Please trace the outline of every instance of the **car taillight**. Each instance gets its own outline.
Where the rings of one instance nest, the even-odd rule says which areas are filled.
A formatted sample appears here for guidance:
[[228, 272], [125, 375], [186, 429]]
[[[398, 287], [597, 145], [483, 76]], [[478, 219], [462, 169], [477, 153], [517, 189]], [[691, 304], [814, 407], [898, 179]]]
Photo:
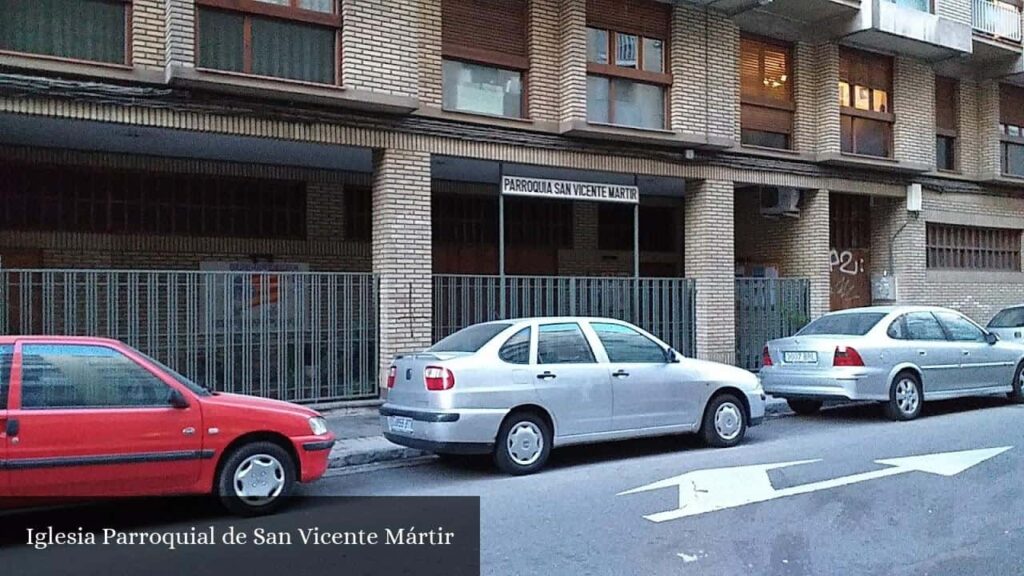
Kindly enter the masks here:
[[453, 388], [455, 384], [455, 379], [454, 375], [449, 369], [435, 366], [427, 366], [424, 371], [424, 381], [427, 389], [434, 391], [441, 391]]
[[396, 366], [391, 366], [388, 371], [387, 382], [386, 386], [389, 389], [393, 388], [395, 384], [396, 376], [397, 371]]
[[837, 346], [834, 354], [833, 365], [835, 367], [860, 367], [864, 366], [863, 360], [859, 354], [854, 348], [845, 346]]
[[773, 365], [773, 363], [769, 351], [768, 346], [763, 347], [762, 360], [762, 367], [769, 367]]

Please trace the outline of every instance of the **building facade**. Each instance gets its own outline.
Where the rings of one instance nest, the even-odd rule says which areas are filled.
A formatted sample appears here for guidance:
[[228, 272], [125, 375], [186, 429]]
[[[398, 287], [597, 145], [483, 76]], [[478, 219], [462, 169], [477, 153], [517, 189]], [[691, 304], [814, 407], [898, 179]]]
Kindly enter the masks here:
[[[683, 340], [696, 356], [754, 367], [764, 337], [836, 308], [891, 302], [948, 305], [984, 323], [1003, 305], [1024, 301], [1024, 57], [1021, 4], [996, 0], [676, 0], [0, 0], [0, 255], [3, 269], [136, 271], [271, 270], [372, 275], [375, 304], [374, 369], [385, 365], [394, 354], [421, 348], [483, 306], [483, 317], [543, 310], [537, 302], [515, 309], [505, 291], [531, 286], [545, 299], [568, 277], [606, 295], [623, 278], [634, 317], [660, 300], [665, 340]], [[509, 178], [533, 186], [618, 186], [639, 192], [636, 203], [504, 193]], [[7, 286], [7, 331], [44, 329], [26, 318], [52, 300], [31, 300]], [[777, 306], [750, 326], [751, 302], [775, 299], [776, 278], [799, 280], [796, 311]], [[308, 367], [317, 353], [297, 348], [297, 362]], [[149, 327], [157, 332], [179, 312], [177, 308]], [[682, 301], [688, 312], [665, 312]]]

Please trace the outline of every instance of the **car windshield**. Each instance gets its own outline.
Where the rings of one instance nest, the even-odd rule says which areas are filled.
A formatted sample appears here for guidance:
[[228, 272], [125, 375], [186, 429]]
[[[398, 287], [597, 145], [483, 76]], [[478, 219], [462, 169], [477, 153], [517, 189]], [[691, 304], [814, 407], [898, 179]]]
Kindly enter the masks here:
[[988, 328], [1011, 328], [1024, 327], [1024, 307], [1017, 307], [1005, 309], [996, 314], [988, 324]]
[[825, 315], [812, 322], [797, 333], [798, 336], [821, 335], [864, 335], [874, 327], [887, 314], [881, 313], [846, 313]]
[[475, 352], [500, 333], [512, 325], [508, 323], [488, 323], [467, 327], [441, 340], [426, 351], [430, 352]]
[[211, 391], [187, 378], [165, 364], [143, 352], [137, 352], [142, 356], [167, 373], [171, 376], [178, 382], [199, 396], [207, 396], [211, 395]]

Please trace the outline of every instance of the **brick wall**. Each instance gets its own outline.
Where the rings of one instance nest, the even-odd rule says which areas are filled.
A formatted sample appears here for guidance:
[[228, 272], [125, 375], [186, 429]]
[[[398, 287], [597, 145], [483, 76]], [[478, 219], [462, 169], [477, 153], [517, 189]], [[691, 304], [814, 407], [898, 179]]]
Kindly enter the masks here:
[[164, 8], [159, 0], [135, 0], [132, 5], [132, 57], [134, 65], [144, 67], [162, 67], [164, 63], [165, 43]]
[[735, 286], [734, 276], [733, 213], [734, 189], [731, 181], [704, 180], [687, 187], [685, 203], [685, 268], [687, 277], [696, 279], [696, 350], [699, 358], [732, 364], [735, 359]]
[[419, 4], [421, 21], [417, 57], [417, 63], [419, 70], [419, 98], [422, 105], [438, 107], [442, 105], [443, 76], [442, 71], [442, 0], [416, 0]]
[[395, 355], [424, 349], [431, 344], [432, 306], [431, 184], [430, 155], [423, 152], [393, 149], [375, 151], [373, 187], [373, 216], [372, 269], [379, 276], [380, 304], [379, 310], [380, 330], [380, 378], [386, 377], [387, 369]]
[[671, 70], [675, 79], [670, 94], [671, 129], [682, 133], [714, 136], [739, 140], [739, 31], [735, 24], [718, 13], [695, 9], [677, 4], [673, 11], [671, 54]]
[[560, 31], [558, 45], [560, 49], [558, 54], [560, 75], [558, 83], [560, 122], [568, 122], [586, 119], [587, 92], [586, 69], [586, 0], [560, 0]]
[[165, 40], [166, 52], [164, 61], [168, 64], [172, 64], [185, 67], [193, 67], [195, 59], [196, 20], [195, 16], [196, 8], [193, 0], [166, 0], [164, 4], [165, 14]]
[[957, 109], [957, 123], [958, 135], [955, 148], [955, 155], [957, 162], [957, 167], [964, 176], [976, 177], [979, 172], [981, 151], [977, 139], [979, 132], [978, 97], [978, 85], [976, 81], [964, 79], [959, 82]]
[[835, 44], [823, 43], [816, 44], [798, 43], [794, 51], [794, 96], [795, 104], [793, 141], [795, 150], [807, 153], [840, 154], [840, 113], [838, 88], [839, 68], [838, 48]]
[[998, 132], [1000, 113], [1000, 106], [999, 83], [993, 80], [979, 82], [977, 94], [977, 133], [975, 137], [975, 144], [978, 150], [978, 177], [984, 179], [998, 176], [1001, 172], [1000, 147]]
[[419, 60], [421, 2], [393, 2], [385, 0], [342, 0], [343, 29], [342, 34], [342, 85], [348, 88], [361, 89], [392, 95], [416, 97], [419, 83]]
[[931, 167], [935, 167], [935, 125], [934, 72], [929, 65], [908, 58], [896, 57], [894, 67], [893, 108], [896, 118], [894, 129], [894, 151], [896, 160], [918, 163]]
[[873, 275], [888, 272], [896, 275], [898, 285], [897, 304], [919, 304], [928, 302], [925, 268], [925, 219], [919, 215], [912, 215], [907, 212], [905, 198], [882, 198], [873, 198], [871, 209], [871, 271]]
[[529, 42], [528, 47], [531, 68], [528, 79], [528, 105], [530, 117], [537, 120], [550, 121], [560, 121], [559, 105], [562, 91], [560, 62], [561, 58], [560, 0], [531, 0], [528, 27]]

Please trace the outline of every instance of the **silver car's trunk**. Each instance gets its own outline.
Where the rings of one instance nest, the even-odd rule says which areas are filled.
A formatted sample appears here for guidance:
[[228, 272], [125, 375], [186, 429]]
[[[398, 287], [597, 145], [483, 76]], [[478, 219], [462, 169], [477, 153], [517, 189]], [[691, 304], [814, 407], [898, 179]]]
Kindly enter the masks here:
[[834, 356], [837, 346], [852, 346], [856, 348], [855, 342], [860, 337], [841, 335], [814, 335], [812, 336], [797, 336], [775, 340], [769, 343], [769, 351], [774, 364], [787, 369], [800, 370], [812, 370], [832, 367]]
[[427, 390], [424, 380], [424, 369], [429, 366], [445, 366], [445, 361], [455, 358], [470, 355], [469, 353], [436, 353], [424, 352], [400, 357], [394, 362], [396, 373], [394, 386], [387, 392], [387, 401], [398, 406], [419, 407], [433, 407], [432, 401], [439, 396], [439, 392]]

